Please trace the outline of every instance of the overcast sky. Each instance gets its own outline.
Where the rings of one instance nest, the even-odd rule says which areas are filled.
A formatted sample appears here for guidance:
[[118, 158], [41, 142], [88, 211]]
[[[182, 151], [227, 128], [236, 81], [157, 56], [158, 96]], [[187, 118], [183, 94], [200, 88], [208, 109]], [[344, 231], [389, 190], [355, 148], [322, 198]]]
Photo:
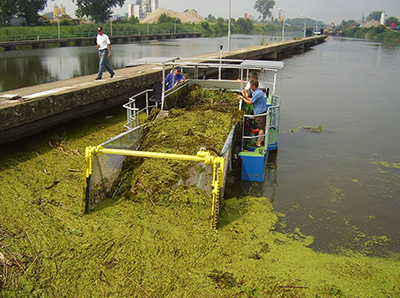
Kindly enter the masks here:
[[[277, 17], [277, 8], [281, 8], [285, 10], [285, 18], [292, 18], [301, 17], [301, 15], [323, 21], [327, 24], [332, 22], [339, 23], [343, 20], [347, 20], [352, 19], [357, 20], [361, 20], [362, 16], [367, 17], [370, 12], [384, 10], [388, 16], [395, 16], [400, 18], [400, 0], [298, 0], [275, 0], [275, 7], [272, 13]], [[159, 6], [176, 11], [181, 12], [187, 9], [195, 9], [201, 16], [205, 17], [209, 14], [219, 17], [228, 18], [229, 14], [229, 1], [232, 3], [232, 18], [243, 17], [245, 12], [257, 18], [259, 15], [254, 9], [255, 0], [163, 0], [159, 0]], [[75, 4], [70, 0], [52, 0], [48, 2], [48, 6], [44, 11], [52, 11], [54, 4], [63, 5], [69, 15], [74, 16]], [[123, 15], [127, 12], [128, 4], [134, 3], [134, 0], [125, 0], [125, 4], [122, 8], [118, 7], [114, 9], [113, 13]]]

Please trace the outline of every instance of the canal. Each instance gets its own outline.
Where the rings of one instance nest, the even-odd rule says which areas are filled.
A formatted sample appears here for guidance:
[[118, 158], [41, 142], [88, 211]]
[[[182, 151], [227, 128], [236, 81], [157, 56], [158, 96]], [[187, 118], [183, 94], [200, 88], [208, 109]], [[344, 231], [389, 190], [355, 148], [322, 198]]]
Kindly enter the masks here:
[[281, 117], [281, 131], [276, 162], [270, 164], [268, 178], [264, 184], [250, 187], [245, 183], [244, 191], [265, 195], [273, 201], [276, 209], [286, 215], [282, 220], [287, 224], [281, 229], [294, 231], [299, 228], [303, 234], [316, 236], [312, 248], [323, 251], [336, 252], [352, 249], [374, 255], [388, 254], [392, 251], [400, 252], [400, 117], [399, 83], [400, 75], [400, 47], [362, 40], [330, 38], [327, 42], [312, 48], [308, 52], [285, 59], [285, 67], [280, 73], [278, 90], [282, 100]]
[[[83, 46], [81, 47], [58, 47], [52, 48], [34, 49], [0, 52], [0, 92], [40, 84], [93, 74], [97, 75], [99, 59], [96, 46]], [[186, 57], [207, 53], [218, 52], [221, 44], [227, 51], [227, 37], [217, 37], [215, 38], [199, 38], [168, 40], [158, 40], [126, 44], [118, 44], [112, 45], [112, 59], [107, 61], [115, 69], [121, 68], [125, 67], [128, 61], [145, 56], [163, 56]], [[240, 35], [233, 35], [231, 41], [231, 49], [235, 49], [249, 46], [258, 45], [262, 42], [277, 42], [278, 38], [274, 36]], [[293, 35], [294, 36], [300, 36], [301, 32]]]
[[[282, 102], [279, 147], [276, 158], [269, 163], [266, 182], [260, 183], [235, 182], [234, 189], [242, 195], [266, 196], [271, 200], [275, 208], [281, 215], [279, 230], [297, 233], [300, 238], [304, 235], [313, 235], [315, 239], [311, 247], [318, 251], [329, 252], [344, 252], [351, 249], [370, 255], [381, 256], [400, 251], [400, 130], [400, 112], [399, 91], [400, 47], [381, 44], [364, 40], [329, 38], [327, 42], [312, 48], [304, 53], [283, 59], [286, 65], [279, 73], [277, 90]], [[93, 47], [76, 48], [57, 48], [1, 53], [1, 89], [7, 90], [26, 86], [78, 76], [97, 73], [98, 55]], [[123, 67], [128, 60], [143, 56], [178, 56], [185, 57], [210, 52], [217, 52], [220, 44], [226, 44], [226, 38], [202, 39], [155, 41], [142, 44], [114, 45], [112, 63], [115, 69]], [[259, 44], [260, 36], [233, 36], [232, 49]]]

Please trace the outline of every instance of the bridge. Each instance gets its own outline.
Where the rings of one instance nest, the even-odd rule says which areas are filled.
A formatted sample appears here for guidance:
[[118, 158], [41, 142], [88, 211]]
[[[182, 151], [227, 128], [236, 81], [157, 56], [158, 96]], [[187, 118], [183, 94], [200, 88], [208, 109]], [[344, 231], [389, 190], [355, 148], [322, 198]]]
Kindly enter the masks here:
[[[94, 80], [94, 75], [85, 76], [23, 88], [0, 93], [0, 143], [7, 142], [45, 130], [59, 124], [127, 102], [128, 98], [140, 91], [150, 88], [154, 83], [162, 80], [162, 72], [159, 66], [144, 65], [115, 70], [116, 75], [113, 79]], [[325, 41], [327, 35], [310, 37], [302, 39], [275, 43], [270, 45], [260, 45], [222, 52], [222, 57], [228, 59], [278, 60], [288, 55], [305, 52], [309, 48]], [[219, 59], [219, 53], [208, 54], [196, 56], [191, 58], [212, 59]]]
[[[51, 44], [58, 44], [62, 47], [73, 46], [96, 45], [96, 37], [75, 37], [71, 38], [51, 39], [40, 39], [39, 37], [35, 40], [23, 40], [0, 42], [0, 47], [7, 51], [15, 50], [22, 47], [39, 48], [44, 48]], [[117, 35], [109, 36], [112, 44], [120, 44], [125, 43], [138, 42], [146, 40], [162, 40], [169, 39], [192, 38], [196, 38], [201, 37], [201, 32], [184, 32], [182, 33], [171, 33], [149, 34], [123, 35]]]

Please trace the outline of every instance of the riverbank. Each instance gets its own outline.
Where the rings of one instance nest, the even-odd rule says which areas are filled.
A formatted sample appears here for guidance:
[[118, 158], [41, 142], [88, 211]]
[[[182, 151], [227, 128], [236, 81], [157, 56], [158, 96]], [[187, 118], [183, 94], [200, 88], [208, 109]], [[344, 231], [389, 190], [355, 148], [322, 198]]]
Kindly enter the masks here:
[[[172, 23], [143, 24], [117, 23], [110, 26], [110, 24], [95, 24], [73, 25], [65, 21], [60, 21], [59, 27], [57, 23], [49, 25], [37, 26], [28, 26], [14, 27], [8, 26], [0, 27], [0, 42], [5, 42], [25, 40], [36, 40], [66, 38], [95, 38], [97, 34], [96, 30], [99, 25], [103, 27], [105, 31], [110, 37], [114, 35], [121, 36], [159, 34], [194, 33], [196, 32], [201, 33], [202, 37], [210, 37], [225, 36], [228, 31], [228, 23], [223, 21], [213, 22], [202, 22], [197, 24], [191, 23]], [[277, 25], [254, 25], [248, 20], [246, 21], [242, 20], [231, 24], [231, 34], [273, 35], [281, 33], [281, 26]], [[285, 32], [293, 33], [289, 26]], [[300, 31], [299, 36], [304, 34]]]
[[391, 42], [400, 43], [400, 31], [398, 31], [386, 29], [382, 26], [378, 27], [364, 28], [354, 28], [346, 29], [344, 32], [345, 36], [348, 37], [361, 38], [363, 39], [374, 40], [385, 42]]
[[227, 197], [221, 213], [218, 232], [210, 231], [208, 219], [202, 214], [208, 214], [210, 206], [201, 198], [192, 198], [185, 202], [164, 201], [155, 205], [149, 200], [140, 202], [118, 195], [99, 204], [94, 211], [84, 217], [80, 216], [82, 194], [81, 190], [84, 149], [88, 145], [98, 144], [124, 130], [125, 113], [118, 108], [59, 127], [52, 131], [1, 147], [0, 176], [0, 200], [2, 208], [0, 215], [0, 247], [1, 291], [3, 297], [19, 297], [36, 296], [57, 297], [61, 296], [74, 297], [254, 297], [395, 297], [400, 294], [399, 276], [400, 258], [396, 253], [386, 258], [369, 257], [350, 251], [343, 251], [341, 255], [318, 253], [309, 248], [314, 238], [306, 235], [298, 229], [292, 233], [276, 232], [276, 226], [284, 215], [275, 212], [268, 197]]

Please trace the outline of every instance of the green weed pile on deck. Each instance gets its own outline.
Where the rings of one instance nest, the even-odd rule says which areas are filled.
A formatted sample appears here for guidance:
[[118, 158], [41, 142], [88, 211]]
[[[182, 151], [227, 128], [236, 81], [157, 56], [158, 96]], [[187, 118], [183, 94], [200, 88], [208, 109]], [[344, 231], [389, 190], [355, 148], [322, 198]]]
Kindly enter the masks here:
[[[141, 147], [143, 151], [178, 154], [195, 155], [202, 147], [214, 149], [214, 152], [220, 152], [234, 124], [242, 121], [242, 114], [238, 109], [239, 102], [235, 93], [220, 91], [211, 92], [193, 85], [190, 92], [184, 95], [177, 108], [171, 109], [167, 118], [149, 120], [146, 125]], [[126, 169], [122, 174], [124, 180], [122, 191], [126, 196], [130, 196], [135, 200], [151, 200], [153, 203], [160, 200], [165, 201], [195, 201], [195, 196], [190, 195], [191, 192], [196, 193], [201, 192], [200, 201], [210, 207], [210, 196], [199, 190], [196, 185], [189, 187], [184, 182], [190, 178], [193, 171], [198, 172], [203, 171], [200, 163], [177, 160], [163, 159], [157, 159], [129, 158], [125, 163]], [[180, 187], [175, 186], [180, 181], [184, 181]]]

